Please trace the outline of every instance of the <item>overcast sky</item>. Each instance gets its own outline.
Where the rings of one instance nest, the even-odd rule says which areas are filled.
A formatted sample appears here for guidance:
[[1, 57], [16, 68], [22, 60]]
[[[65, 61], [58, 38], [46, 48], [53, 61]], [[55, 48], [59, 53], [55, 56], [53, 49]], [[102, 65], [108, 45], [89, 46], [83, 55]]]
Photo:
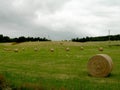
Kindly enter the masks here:
[[94, 36], [104, 35], [108, 35], [108, 30], [111, 30], [110, 34], [120, 34], [120, 0], [0, 0], [0, 34], [6, 35], [12, 37], [26, 36], [39, 37], [46, 37], [53, 40], [60, 40], [69, 39], [77, 37]]

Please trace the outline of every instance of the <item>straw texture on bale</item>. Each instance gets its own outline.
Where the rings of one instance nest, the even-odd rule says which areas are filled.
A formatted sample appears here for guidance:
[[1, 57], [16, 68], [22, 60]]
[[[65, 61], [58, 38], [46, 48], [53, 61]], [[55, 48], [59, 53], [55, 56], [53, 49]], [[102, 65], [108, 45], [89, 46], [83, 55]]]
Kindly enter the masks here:
[[111, 57], [105, 54], [98, 54], [89, 59], [87, 66], [88, 72], [91, 76], [98, 77], [107, 77], [111, 72], [113, 67], [113, 63]]

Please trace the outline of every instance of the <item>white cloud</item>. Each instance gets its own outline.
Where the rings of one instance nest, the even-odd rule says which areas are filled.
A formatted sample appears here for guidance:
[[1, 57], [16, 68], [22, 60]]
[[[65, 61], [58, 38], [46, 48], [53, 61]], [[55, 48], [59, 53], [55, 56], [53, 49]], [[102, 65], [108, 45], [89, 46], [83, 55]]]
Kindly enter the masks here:
[[120, 18], [119, 20], [120, 12], [120, 1], [118, 0], [58, 0], [30, 0], [8, 0], [6, 1], [0, 0], [0, 33], [13, 36], [17, 35], [18, 36], [24, 35], [29, 36], [50, 36], [52, 40], [53, 39], [70, 39], [74, 37], [82, 37], [89, 36], [102, 35], [106, 35], [108, 34], [108, 30], [111, 29], [111, 34], [119, 34], [120, 32], [119, 27], [120, 29]]

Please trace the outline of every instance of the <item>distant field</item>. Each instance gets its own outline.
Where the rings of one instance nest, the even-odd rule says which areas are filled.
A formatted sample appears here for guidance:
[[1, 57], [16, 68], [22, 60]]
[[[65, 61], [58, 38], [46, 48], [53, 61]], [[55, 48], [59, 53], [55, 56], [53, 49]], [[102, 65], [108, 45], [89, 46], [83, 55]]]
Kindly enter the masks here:
[[[4, 76], [9, 84], [12, 88], [18, 88], [29, 89], [27, 90], [38, 88], [35, 90], [119, 90], [120, 84], [120, 41], [113, 41], [109, 42], [88, 42], [84, 43], [68, 42], [28, 42], [16, 44], [10, 43], [0, 43], [0, 74]], [[97, 78], [89, 76], [87, 72], [87, 68], [86, 68], [89, 58], [93, 56], [93, 55], [100, 54], [100, 53], [107, 54], [112, 58], [114, 65], [113, 71], [112, 72], [110, 76], [106, 78]], [[102, 52], [98, 50], [99, 47], [103, 47], [105, 49]], [[71, 50], [69, 51], [64, 50], [68, 47]], [[54, 52], [49, 51], [52, 47], [54, 50]], [[84, 47], [84, 50], [80, 50], [80, 47]], [[14, 49], [18, 49], [18, 51], [14, 52]], [[38, 51], [33, 50], [37, 47]]]

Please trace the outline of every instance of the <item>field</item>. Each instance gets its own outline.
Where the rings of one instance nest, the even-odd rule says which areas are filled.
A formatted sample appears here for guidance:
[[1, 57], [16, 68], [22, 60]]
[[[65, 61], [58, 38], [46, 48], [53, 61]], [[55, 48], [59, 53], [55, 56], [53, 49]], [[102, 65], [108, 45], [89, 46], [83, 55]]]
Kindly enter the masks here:
[[[57, 42], [28, 42], [16, 44], [17, 43], [1, 43], [0, 46], [0, 77], [4, 76], [7, 81], [7, 85], [13, 89], [11, 90], [64, 90], [119, 90], [120, 82], [120, 41], [102, 42], [88, 42], [84, 43], [70, 42], [59, 42], [55, 41]], [[100, 53], [107, 54], [112, 58], [114, 65], [113, 71], [112, 72], [109, 77], [103, 78], [99, 78], [93, 77], [88, 75], [87, 68], [88, 59], [95, 55]], [[99, 52], [98, 48], [103, 46], [104, 50]], [[81, 47], [84, 47], [84, 50], [80, 50]], [[66, 51], [66, 47], [67, 48], [71, 49], [68, 51]], [[50, 51], [51, 48], [55, 49], [53, 50], [55, 51]], [[15, 51], [14, 52], [15, 49], [19, 49]], [[1, 79], [0, 82], [2, 81]]]

